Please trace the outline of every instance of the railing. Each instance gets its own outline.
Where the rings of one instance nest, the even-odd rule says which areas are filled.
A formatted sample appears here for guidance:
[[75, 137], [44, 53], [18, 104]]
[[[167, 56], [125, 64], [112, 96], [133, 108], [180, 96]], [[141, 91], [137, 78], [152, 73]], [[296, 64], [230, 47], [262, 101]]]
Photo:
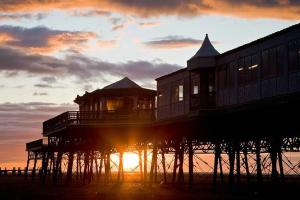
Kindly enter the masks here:
[[128, 112], [120, 111], [103, 111], [99, 112], [83, 111], [69, 111], [61, 114], [53, 118], [48, 120], [43, 123], [43, 134], [49, 134], [53, 132], [64, 128], [71, 125], [84, 125], [93, 124], [112, 123], [119, 124], [117, 123], [136, 122], [144, 122], [151, 121], [155, 120], [155, 110], [148, 109], [150, 110], [144, 110], [126, 111]]
[[31, 141], [33, 142], [26, 143], [26, 150], [29, 150], [40, 149], [47, 146], [48, 145], [48, 141], [44, 139], [38, 139], [40, 140]]

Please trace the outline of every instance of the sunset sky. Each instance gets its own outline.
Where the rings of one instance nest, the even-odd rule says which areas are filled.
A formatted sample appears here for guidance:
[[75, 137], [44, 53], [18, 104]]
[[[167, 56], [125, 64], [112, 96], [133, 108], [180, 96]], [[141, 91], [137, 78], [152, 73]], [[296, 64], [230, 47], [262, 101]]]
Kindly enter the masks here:
[[15, 165], [25, 166], [21, 164], [26, 160], [25, 147], [25, 142], [41, 137], [41, 126], [43, 121], [64, 111], [77, 109], [73, 102], [76, 95], [99, 88], [127, 76], [141, 85], [150, 88], [155, 88], [155, 78], [186, 66], [186, 60], [193, 56], [200, 46], [202, 41], [207, 33], [217, 50], [221, 53], [300, 22], [300, 0], [294, 0], [119, 0], [76, 0], [70, 1], [46, 0], [6, 0], [0, 2], [0, 88], [1, 92], [0, 105], [0, 167]]

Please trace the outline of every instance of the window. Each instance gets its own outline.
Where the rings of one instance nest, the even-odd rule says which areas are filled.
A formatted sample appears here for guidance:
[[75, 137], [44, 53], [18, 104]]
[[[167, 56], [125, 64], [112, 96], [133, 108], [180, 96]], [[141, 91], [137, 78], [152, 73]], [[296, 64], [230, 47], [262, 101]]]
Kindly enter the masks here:
[[158, 94], [158, 106], [161, 107], [159, 106], [164, 106], [170, 103], [169, 101], [170, 101], [169, 97], [171, 97], [167, 94], [169, 93], [167, 92], [169, 89], [167, 85], [159, 85], [158, 90], [159, 91]]
[[258, 79], [258, 75], [259, 59], [258, 54], [255, 54], [251, 56], [251, 64], [248, 68], [250, 75], [251, 73], [250, 77], [250, 81], [256, 81]]
[[229, 71], [230, 69], [229, 76], [229, 88], [231, 88], [231, 89], [235, 87], [235, 83], [236, 71], [236, 62], [232, 62], [230, 63], [230, 67]]
[[[289, 41], [288, 50], [288, 54], [289, 66], [289, 70], [291, 71], [298, 70], [299, 68], [298, 63], [299, 53], [300, 55], [299, 51], [300, 49], [297, 44], [297, 41], [291, 41], [290, 43]], [[299, 45], [299, 42], [298, 43]]]
[[281, 45], [277, 47], [276, 51], [277, 57], [276, 55], [277, 61], [276, 65], [277, 75], [279, 75], [279, 76], [284, 74], [284, 49], [283, 45]]
[[246, 84], [251, 82], [252, 79], [251, 74], [251, 56], [247, 56], [246, 58], [245, 56], [245, 61], [244, 66], [245, 66], [243, 70], [245, 79], [244, 82], [245, 84], [246, 82]]
[[95, 103], [95, 108], [94, 106], [96, 113], [98, 110], [98, 103]]
[[183, 85], [179, 85], [179, 92], [178, 97], [179, 95], [179, 101], [183, 101], [184, 96]]
[[262, 56], [262, 76], [263, 78], [267, 78], [276, 76], [280, 76], [283, 75], [284, 71], [284, 49], [283, 45], [279, 45], [281, 46], [274, 47], [263, 51]]
[[238, 84], [239, 86], [244, 85], [245, 81], [245, 67], [244, 58], [240, 58], [242, 59], [239, 59], [238, 64]]
[[193, 88], [193, 93], [194, 95], [199, 94], [199, 86], [198, 85], [194, 85]]
[[191, 76], [191, 82], [192, 94], [194, 95], [199, 94], [200, 84], [200, 74], [195, 72], [190, 72], [192, 73]]
[[180, 85], [175, 85], [172, 90], [172, 103], [176, 103], [180, 101], [183, 101], [184, 99], [184, 89], [182, 84], [178, 84]]
[[262, 74], [263, 78], [267, 78], [271, 77], [276, 76], [277, 70], [276, 71], [277, 65], [277, 55], [276, 48], [270, 48], [272, 49], [268, 49], [264, 51], [263, 50], [262, 57]]

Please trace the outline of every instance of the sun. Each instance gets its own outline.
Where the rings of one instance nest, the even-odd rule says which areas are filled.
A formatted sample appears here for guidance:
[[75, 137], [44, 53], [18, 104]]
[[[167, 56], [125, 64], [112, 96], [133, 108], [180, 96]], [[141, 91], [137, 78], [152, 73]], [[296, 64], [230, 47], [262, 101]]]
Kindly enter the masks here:
[[124, 171], [133, 171], [139, 167], [139, 161], [138, 154], [133, 152], [125, 152], [123, 155], [123, 167]]

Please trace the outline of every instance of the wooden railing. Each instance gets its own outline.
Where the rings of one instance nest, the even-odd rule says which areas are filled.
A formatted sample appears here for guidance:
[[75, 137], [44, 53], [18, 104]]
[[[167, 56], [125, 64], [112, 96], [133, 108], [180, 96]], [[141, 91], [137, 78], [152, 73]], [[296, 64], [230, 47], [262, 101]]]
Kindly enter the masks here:
[[33, 142], [26, 143], [26, 148], [27, 152], [29, 150], [39, 149], [47, 146], [48, 144], [47, 140], [43, 139], [38, 139], [40, 140], [31, 141]]
[[119, 124], [117, 123], [136, 122], [146, 122], [155, 120], [155, 110], [150, 109], [148, 110], [144, 110], [126, 111], [128, 112], [120, 111], [103, 111], [99, 112], [83, 111], [68, 111], [48, 120], [43, 123], [43, 134], [46, 135], [72, 125], [84, 125], [93, 124], [110, 123]]

